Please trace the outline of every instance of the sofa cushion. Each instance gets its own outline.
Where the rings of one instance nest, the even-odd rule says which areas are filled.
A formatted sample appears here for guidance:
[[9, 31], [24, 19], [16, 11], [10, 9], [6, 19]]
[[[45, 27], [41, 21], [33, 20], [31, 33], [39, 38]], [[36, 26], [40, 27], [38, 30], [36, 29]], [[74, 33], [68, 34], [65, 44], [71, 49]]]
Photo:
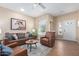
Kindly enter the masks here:
[[25, 33], [18, 33], [16, 34], [18, 38], [19, 39], [21, 39], [25, 38]]
[[17, 56], [27, 56], [28, 54], [27, 53], [27, 49], [22, 48], [18, 47], [14, 47], [16, 48], [13, 48], [13, 52], [12, 55]]

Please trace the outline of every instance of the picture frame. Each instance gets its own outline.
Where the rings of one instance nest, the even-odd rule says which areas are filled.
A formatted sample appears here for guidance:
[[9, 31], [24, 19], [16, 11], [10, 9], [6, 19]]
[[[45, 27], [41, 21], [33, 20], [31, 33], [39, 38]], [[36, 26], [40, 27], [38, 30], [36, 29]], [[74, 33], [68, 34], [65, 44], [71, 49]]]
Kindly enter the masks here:
[[11, 18], [11, 30], [26, 30], [26, 20], [18, 19], [15, 18]]

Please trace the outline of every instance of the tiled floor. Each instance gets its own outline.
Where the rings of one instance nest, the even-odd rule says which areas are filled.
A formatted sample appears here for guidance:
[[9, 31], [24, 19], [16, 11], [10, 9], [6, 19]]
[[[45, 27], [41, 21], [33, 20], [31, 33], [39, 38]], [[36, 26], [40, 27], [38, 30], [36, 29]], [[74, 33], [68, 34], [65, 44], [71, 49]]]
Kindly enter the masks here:
[[69, 41], [61, 40], [56, 40], [56, 41], [55, 45], [52, 49], [48, 54], [48, 56], [79, 56], [79, 44], [76, 42]]

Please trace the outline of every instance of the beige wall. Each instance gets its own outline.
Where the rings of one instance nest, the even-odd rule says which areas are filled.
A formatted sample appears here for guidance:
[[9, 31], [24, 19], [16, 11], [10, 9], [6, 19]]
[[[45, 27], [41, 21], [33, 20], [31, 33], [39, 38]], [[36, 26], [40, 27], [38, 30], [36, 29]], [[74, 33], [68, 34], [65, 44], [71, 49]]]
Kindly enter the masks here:
[[[44, 31], [54, 31], [53, 24], [53, 17], [51, 15], [47, 14], [40, 16], [35, 18], [35, 27], [38, 31], [39, 27], [39, 21], [41, 20], [42, 22], [42, 19], [45, 19], [47, 23], [46, 24], [46, 30]], [[51, 23], [50, 24], [50, 22], [51, 22]], [[51, 27], [51, 25], [52, 25], [52, 26]]]
[[77, 23], [79, 20], [79, 11], [78, 11], [71, 13], [60, 16], [54, 18], [55, 25], [56, 33], [56, 38], [61, 38], [61, 40], [63, 36], [59, 36], [57, 35], [58, 29], [58, 23], [63, 21], [64, 20], [76, 20], [76, 39], [79, 43], [79, 30], [78, 23]]
[[[47, 23], [46, 27], [46, 31], [56, 31], [56, 38], [61, 38], [61, 40], [63, 36], [59, 36], [57, 35], [58, 27], [58, 23], [63, 21], [64, 20], [73, 20], [71, 19], [76, 20], [77, 23], [79, 20], [79, 11], [78, 11], [71, 13], [60, 16], [54, 17], [49, 14], [47, 14], [34, 18], [29, 16], [23, 15], [19, 13], [9, 10], [5, 8], [0, 7], [0, 27], [2, 30], [3, 34], [6, 32], [25, 32], [30, 31], [33, 29], [31, 28], [36, 28], [38, 31], [39, 27], [39, 22], [41, 18], [46, 19]], [[26, 30], [10, 30], [10, 26], [12, 26], [10, 24], [11, 18], [14, 18], [26, 20]], [[76, 36], [78, 42], [79, 40], [79, 28], [76, 24], [76, 30], [77, 28], [76, 32]]]
[[[19, 13], [9, 10], [5, 8], [0, 7], [0, 28], [1, 28], [3, 33], [8, 32], [25, 32], [33, 30], [31, 29], [34, 28], [34, 18], [33, 18], [29, 16], [23, 15]], [[10, 25], [11, 21], [11, 18], [22, 19], [22, 20], [26, 20], [26, 30], [12, 30], [10, 29], [11, 23]]]

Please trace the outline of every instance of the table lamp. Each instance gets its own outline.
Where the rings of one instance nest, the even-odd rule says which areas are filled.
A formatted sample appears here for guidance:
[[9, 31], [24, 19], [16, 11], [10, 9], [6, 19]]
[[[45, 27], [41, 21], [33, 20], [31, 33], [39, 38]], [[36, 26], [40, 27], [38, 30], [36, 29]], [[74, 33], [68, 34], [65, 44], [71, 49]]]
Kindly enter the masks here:
[[35, 29], [32, 29], [32, 32], [35, 32]]

